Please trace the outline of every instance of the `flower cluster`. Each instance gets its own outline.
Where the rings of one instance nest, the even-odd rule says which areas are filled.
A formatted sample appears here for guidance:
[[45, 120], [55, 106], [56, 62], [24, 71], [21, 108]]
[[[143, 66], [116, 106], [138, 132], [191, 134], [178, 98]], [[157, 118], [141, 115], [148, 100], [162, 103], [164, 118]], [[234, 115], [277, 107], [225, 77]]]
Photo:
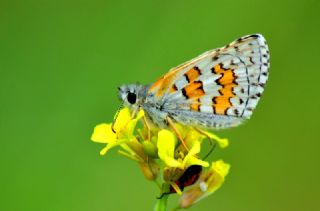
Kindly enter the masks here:
[[168, 129], [151, 128], [147, 125], [143, 110], [140, 110], [134, 117], [128, 108], [122, 108], [117, 116], [113, 124], [101, 124], [96, 126], [92, 135], [91, 140], [98, 143], [107, 144], [99, 153], [104, 156], [111, 148], [120, 147], [118, 153], [138, 163], [146, 179], [156, 181], [161, 190], [161, 196], [158, 198], [166, 197], [173, 192], [181, 195], [179, 205], [180, 208], [187, 208], [212, 193], [220, 187], [229, 171], [230, 165], [225, 163], [221, 160], [210, 163], [205, 160], [200, 158], [201, 146], [204, 140], [208, 139], [216, 143], [211, 143], [213, 148], [216, 144], [222, 148], [228, 147], [228, 140], [220, 138], [213, 134], [208, 132], [175, 124], [176, 132]]

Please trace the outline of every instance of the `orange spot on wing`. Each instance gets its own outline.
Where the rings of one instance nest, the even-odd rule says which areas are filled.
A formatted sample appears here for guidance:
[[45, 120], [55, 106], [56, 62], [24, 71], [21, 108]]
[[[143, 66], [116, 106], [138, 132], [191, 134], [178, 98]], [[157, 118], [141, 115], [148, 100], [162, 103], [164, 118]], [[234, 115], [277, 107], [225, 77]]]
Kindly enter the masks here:
[[214, 110], [216, 114], [225, 114], [226, 110], [232, 106], [230, 102], [230, 98], [229, 97], [219, 96], [214, 98]]
[[164, 77], [159, 78], [154, 84], [153, 82], [153, 85], [149, 88], [149, 92], [155, 91], [155, 89], [161, 85], [163, 83]]
[[[180, 71], [187, 66], [191, 64], [191, 62], [188, 62], [173, 69], [156, 81], [149, 89], [148, 93], [156, 91], [156, 96], [159, 97], [161, 96], [169, 89], [169, 92], [173, 92], [177, 90], [175, 88], [173, 84], [170, 88], [169, 87], [173, 82]], [[193, 67], [185, 73], [188, 78], [190, 82], [192, 82], [197, 79], [200, 74], [200, 72], [197, 67]]]
[[219, 83], [222, 85], [228, 85], [233, 84], [233, 83], [235, 79], [235, 77], [232, 70], [230, 69], [227, 70], [222, 73], [224, 75], [219, 79]]
[[176, 75], [174, 74], [170, 74], [172, 75], [169, 75], [163, 79], [162, 83], [159, 88], [156, 94], [159, 97], [163, 95], [167, 89], [170, 84], [171, 84], [174, 79]]
[[193, 82], [194, 81], [200, 76], [200, 72], [198, 68], [196, 67], [194, 67], [192, 68], [185, 73], [185, 75], [187, 78], [189, 82]]
[[200, 109], [200, 103], [198, 102], [194, 103], [192, 103], [190, 107], [191, 110], [195, 111], [199, 111]]
[[[149, 89], [148, 93], [155, 91], [156, 91], [156, 95], [157, 97], [161, 97], [169, 88], [169, 87], [172, 83], [176, 77], [178, 72], [182, 69], [179, 67], [175, 69], [174, 69], [163, 76], [154, 83]], [[174, 85], [171, 86], [169, 91], [173, 91], [173, 87]]]
[[188, 99], [193, 98], [198, 98], [204, 95], [205, 93], [202, 86], [202, 82], [198, 81], [196, 81], [189, 83], [183, 90], [183, 91]]
[[155, 82], [150, 88], [148, 92], [157, 91], [156, 94], [157, 98], [158, 97], [162, 96], [167, 89], [170, 84], [171, 84], [175, 77], [175, 74], [171, 73], [168, 73], [168, 74], [163, 77], [162, 77]]
[[213, 73], [220, 74], [223, 76], [217, 81], [218, 84], [222, 86], [222, 88], [218, 90], [221, 95], [214, 98], [213, 101], [213, 107], [216, 114], [226, 114], [227, 109], [231, 107], [232, 105], [230, 101], [231, 98], [235, 96], [233, 92], [233, 88], [237, 86], [237, 85], [236, 81], [235, 83], [236, 77], [234, 74], [232, 69], [224, 69], [220, 63], [213, 68], [212, 69]]

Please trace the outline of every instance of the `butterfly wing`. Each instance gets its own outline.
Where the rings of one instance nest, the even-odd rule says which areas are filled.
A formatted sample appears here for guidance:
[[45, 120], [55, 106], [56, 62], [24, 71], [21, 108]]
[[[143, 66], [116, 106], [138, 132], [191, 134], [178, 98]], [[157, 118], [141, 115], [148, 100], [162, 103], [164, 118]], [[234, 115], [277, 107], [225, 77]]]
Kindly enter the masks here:
[[165, 111], [177, 121], [183, 124], [193, 124], [216, 128], [223, 127], [228, 127], [240, 124], [245, 119], [249, 119], [259, 100], [263, 91], [268, 77], [269, 59], [269, 53], [267, 44], [263, 36], [258, 34], [242, 37], [235, 41], [224, 47], [209, 51], [171, 70], [151, 86], [148, 91], [147, 99], [159, 103]]

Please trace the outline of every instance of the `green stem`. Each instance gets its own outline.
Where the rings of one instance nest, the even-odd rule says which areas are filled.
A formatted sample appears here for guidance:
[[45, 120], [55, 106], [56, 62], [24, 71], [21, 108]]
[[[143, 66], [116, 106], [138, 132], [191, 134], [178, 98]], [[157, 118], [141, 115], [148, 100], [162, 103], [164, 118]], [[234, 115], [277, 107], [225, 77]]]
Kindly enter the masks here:
[[169, 195], [164, 195], [159, 199], [158, 199], [156, 204], [154, 208], [154, 211], [166, 211], [168, 198]]

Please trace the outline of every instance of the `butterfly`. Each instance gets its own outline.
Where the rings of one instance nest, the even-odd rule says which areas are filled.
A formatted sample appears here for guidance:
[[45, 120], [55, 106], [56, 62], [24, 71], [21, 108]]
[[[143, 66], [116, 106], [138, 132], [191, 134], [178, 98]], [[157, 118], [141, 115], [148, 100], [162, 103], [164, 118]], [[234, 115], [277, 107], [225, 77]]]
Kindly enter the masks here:
[[268, 46], [264, 37], [259, 34], [254, 34], [242, 37], [221, 48], [214, 49], [206, 52], [193, 59], [173, 68], [166, 74], [150, 85], [132, 84], [128, 85], [124, 85], [119, 88], [119, 96], [125, 106], [129, 107], [132, 111], [144, 110], [146, 118], [150, 124], [159, 128], [167, 128], [170, 123], [178, 123], [182, 125], [210, 129], [216, 129], [233, 127], [238, 125], [250, 118], [264, 90], [265, 85], [268, 78], [269, 60], [269, 53]]

